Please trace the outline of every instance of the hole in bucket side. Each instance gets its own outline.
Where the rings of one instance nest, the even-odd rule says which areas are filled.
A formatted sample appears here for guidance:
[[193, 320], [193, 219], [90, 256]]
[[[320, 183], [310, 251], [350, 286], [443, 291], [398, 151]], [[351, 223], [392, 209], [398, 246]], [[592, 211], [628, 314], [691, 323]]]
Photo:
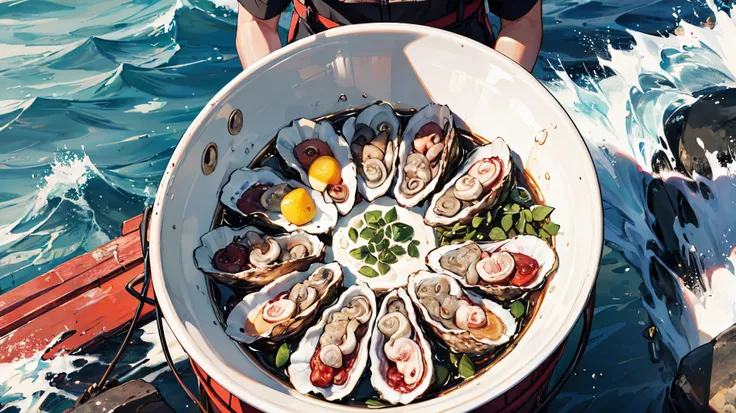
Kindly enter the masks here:
[[235, 135], [239, 133], [242, 128], [243, 122], [243, 116], [241, 110], [235, 109], [230, 115], [228, 121], [228, 130], [231, 135]]
[[218, 157], [218, 152], [217, 145], [212, 142], [208, 144], [203, 152], [202, 159], [201, 167], [203, 172], [205, 176], [210, 175], [216, 169]]

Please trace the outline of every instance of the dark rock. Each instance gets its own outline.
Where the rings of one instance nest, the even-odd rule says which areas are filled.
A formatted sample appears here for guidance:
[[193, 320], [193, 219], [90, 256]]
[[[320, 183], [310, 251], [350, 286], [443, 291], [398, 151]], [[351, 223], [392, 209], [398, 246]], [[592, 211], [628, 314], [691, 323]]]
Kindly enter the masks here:
[[736, 89], [731, 88], [712, 91], [699, 97], [697, 101], [690, 105], [681, 107], [672, 113], [667, 119], [664, 126], [665, 136], [674, 154], [678, 158], [676, 168], [683, 173], [693, 177], [693, 172], [712, 180], [712, 170], [705, 157], [705, 151], [717, 153], [716, 158], [722, 167], [734, 161], [734, 152], [736, 148]]
[[110, 388], [98, 395], [92, 398], [82, 405], [66, 413], [98, 413], [103, 411], [121, 413], [174, 413], [174, 411], [163, 399], [156, 388], [150, 384], [142, 380], [132, 380], [116, 387]]

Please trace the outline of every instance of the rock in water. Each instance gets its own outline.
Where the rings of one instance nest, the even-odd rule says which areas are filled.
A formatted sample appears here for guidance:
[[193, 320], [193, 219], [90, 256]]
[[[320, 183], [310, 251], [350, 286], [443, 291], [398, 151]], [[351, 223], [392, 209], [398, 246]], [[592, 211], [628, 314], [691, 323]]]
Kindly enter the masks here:
[[[734, 161], [734, 156], [736, 133], [736, 88], [718, 90], [708, 94], [704, 94], [693, 104], [677, 109], [666, 121], [664, 127], [665, 135], [674, 155], [678, 158], [676, 167], [679, 171], [692, 177], [696, 173], [712, 180], [712, 169], [705, 156], [706, 152], [713, 153], [722, 167]], [[653, 163], [658, 163], [659, 159], [653, 159]]]

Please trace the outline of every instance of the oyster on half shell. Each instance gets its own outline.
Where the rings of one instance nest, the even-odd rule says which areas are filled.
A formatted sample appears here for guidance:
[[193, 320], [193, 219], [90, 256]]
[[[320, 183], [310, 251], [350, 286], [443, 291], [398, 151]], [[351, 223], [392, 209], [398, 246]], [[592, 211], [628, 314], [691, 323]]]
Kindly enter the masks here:
[[535, 236], [527, 235], [521, 235], [507, 240], [492, 242], [480, 242], [468, 241], [460, 244], [448, 245], [436, 249], [427, 254], [426, 263], [432, 271], [446, 274], [456, 279], [466, 287], [477, 289], [500, 300], [512, 300], [521, 296], [528, 291], [532, 291], [542, 287], [546, 279], [554, 275], [558, 267], [558, 257], [556, 252], [543, 240]]
[[365, 108], [355, 117], [348, 118], [343, 125], [343, 134], [348, 143], [358, 171], [358, 189], [362, 196], [369, 202], [387, 193], [393, 181], [397, 168], [399, 148], [401, 144], [399, 137], [400, 122], [391, 105], [384, 102], [379, 102]]
[[367, 364], [369, 349], [368, 345], [376, 319], [377, 309], [375, 294], [367, 285], [354, 285], [346, 290], [340, 297], [337, 303], [323, 312], [319, 322], [308, 330], [299, 343], [298, 349], [291, 356], [288, 374], [295, 389], [304, 395], [310, 392], [322, 394], [327, 401], [339, 400], [350, 394], [359, 380]]
[[408, 207], [414, 207], [420, 203], [433, 192], [441, 180], [448, 165], [454, 163], [462, 151], [454, 129], [453, 115], [448, 106], [431, 103], [412, 115], [402, 135], [402, 142], [399, 152], [399, 165], [397, 182], [394, 187], [394, 197], [401, 206]]
[[437, 335], [455, 352], [477, 355], [486, 353], [498, 346], [507, 343], [516, 332], [517, 323], [510, 311], [487, 299], [483, 299], [474, 294], [464, 291], [455, 279], [443, 274], [420, 271], [410, 276], [408, 288], [411, 299], [419, 309], [422, 317]]
[[383, 399], [393, 404], [408, 404], [426, 392], [434, 378], [434, 367], [431, 348], [420, 327], [411, 301], [403, 287], [390, 292], [384, 299], [378, 314], [370, 345], [371, 373], [371, 383]]
[[[356, 174], [356, 167], [352, 160], [352, 156], [347, 141], [336, 132], [332, 124], [328, 121], [321, 121], [317, 123], [309, 119], [300, 118], [280, 130], [277, 135], [276, 146], [279, 155], [283, 158], [287, 165], [298, 172], [303, 183], [322, 193], [325, 201], [334, 203], [341, 215], [347, 214], [352, 208], [355, 202], [357, 185]], [[326, 185], [310, 179], [308, 172], [311, 165], [319, 156], [333, 156], [340, 165], [342, 182], [332, 185]]]
[[315, 262], [306, 271], [289, 273], [278, 278], [258, 292], [247, 295], [228, 315], [226, 332], [234, 340], [248, 344], [261, 340], [272, 342], [279, 342], [299, 334], [311, 325], [324, 307], [333, 301], [343, 283], [343, 274], [339, 263], [324, 264]]
[[424, 217], [424, 221], [427, 225], [436, 226], [442, 225], [450, 226], [458, 222], [465, 223], [470, 222], [472, 218], [494, 206], [506, 197], [513, 183], [513, 165], [510, 148], [501, 137], [495, 139], [490, 143], [477, 148], [469, 155], [454, 177], [438, 192], [434, 195]]
[[[270, 225], [278, 227], [289, 232], [299, 229], [311, 234], [321, 234], [329, 232], [336, 224], [338, 215], [335, 205], [326, 202], [320, 193], [297, 181], [287, 180], [270, 167], [264, 167], [252, 169], [245, 167], [234, 171], [221, 191], [220, 200], [228, 208], [245, 216], [258, 219]], [[316, 207], [316, 215], [312, 220], [302, 225], [295, 225], [288, 221], [281, 212], [280, 201], [285, 195], [296, 188], [304, 188], [308, 192]]]
[[230, 284], [248, 287], [261, 287], [288, 273], [305, 269], [313, 262], [321, 259], [325, 251], [325, 245], [318, 237], [299, 231], [269, 236], [256, 227], [248, 226], [236, 229], [224, 226], [215, 229], [202, 236], [200, 240], [201, 245], [194, 250], [194, 257], [197, 268], [220, 281]]

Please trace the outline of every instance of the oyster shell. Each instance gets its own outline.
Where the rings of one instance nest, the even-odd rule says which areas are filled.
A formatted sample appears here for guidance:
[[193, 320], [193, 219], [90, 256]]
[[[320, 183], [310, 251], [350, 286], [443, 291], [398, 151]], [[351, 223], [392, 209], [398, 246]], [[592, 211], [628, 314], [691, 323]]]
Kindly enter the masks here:
[[[294, 121], [288, 126], [281, 129], [278, 134], [276, 145], [278, 152], [287, 165], [298, 172], [303, 183], [322, 193], [326, 202], [333, 202], [336, 206], [339, 213], [345, 216], [352, 208], [356, 200], [357, 179], [356, 167], [352, 160], [351, 152], [347, 141], [337, 133], [329, 121], [323, 121], [316, 123], [310, 119], [301, 118]], [[320, 155], [332, 155], [341, 166], [342, 183], [337, 185], [342, 185], [347, 189], [347, 193], [338, 198], [329, 184], [326, 189], [318, 188], [311, 184], [308, 174], [309, 164]], [[313, 158], [306, 155], [300, 160], [295, 154], [295, 150], [299, 150], [299, 145], [312, 139], [317, 139], [327, 144], [328, 153], [323, 154], [311, 147], [314, 154]]]
[[[434, 370], [431, 348], [418, 323], [414, 308], [407, 293], [402, 287], [391, 292], [384, 298], [377, 317], [377, 322], [370, 345], [371, 373], [371, 383], [383, 399], [393, 404], [408, 404], [426, 392], [433, 380]], [[402, 391], [396, 389], [389, 384], [387, 377], [389, 368], [395, 369], [402, 373], [405, 379], [401, 380], [404, 386]], [[396, 356], [403, 349], [409, 349], [413, 357], [409, 360], [402, 360]], [[387, 354], [393, 355], [393, 359], [389, 358]]]
[[[245, 216], [259, 219], [267, 224], [278, 227], [288, 232], [292, 232], [300, 229], [311, 234], [320, 234], [329, 232], [336, 224], [338, 215], [335, 205], [326, 202], [320, 193], [299, 182], [292, 180], [287, 180], [270, 167], [263, 167], [255, 169], [250, 169], [246, 167], [234, 171], [230, 176], [228, 181], [222, 189], [220, 199], [223, 204], [232, 210]], [[278, 204], [285, 193], [295, 188], [304, 188], [309, 192], [317, 210], [314, 219], [307, 223], [299, 226], [291, 223], [281, 214]], [[246, 200], [243, 195], [248, 196], [250, 190], [256, 192], [252, 200]], [[272, 198], [268, 198], [269, 192], [274, 192]], [[267, 201], [268, 208], [263, 206], [263, 201]], [[289, 187], [275, 187], [285, 184]], [[263, 190], [255, 190], [259, 186]], [[280, 188], [284, 190], [276, 190]]]
[[[228, 315], [226, 333], [234, 340], [248, 344], [258, 340], [267, 340], [271, 342], [278, 342], [299, 334], [311, 325], [324, 307], [333, 301], [343, 283], [343, 274], [339, 263], [324, 264], [315, 262], [306, 271], [289, 273], [278, 278], [258, 292], [247, 295]], [[263, 312], [265, 306], [288, 301], [287, 305], [283, 304], [275, 308], [282, 311], [273, 319], [266, 321]]]
[[[353, 277], [360, 282], [368, 284], [374, 291], [386, 291], [397, 287], [406, 286], [408, 274], [414, 271], [425, 268], [423, 257], [436, 247], [436, 236], [432, 229], [422, 224], [422, 216], [414, 211], [395, 206], [395, 202], [390, 197], [382, 197], [371, 203], [361, 203], [346, 216], [341, 218], [337, 229], [334, 233], [332, 240], [334, 259], [342, 264], [348, 279]], [[372, 277], [365, 276], [359, 270], [367, 264], [376, 266], [350, 254], [352, 250], [360, 248], [367, 248], [370, 242], [359, 235], [354, 242], [350, 236], [350, 229], [355, 228], [360, 233], [368, 227], [365, 222], [364, 216], [366, 212], [378, 211], [382, 217], [386, 218], [386, 213], [395, 208], [397, 215], [395, 223], [410, 227], [413, 232], [412, 236], [418, 252], [418, 257], [412, 257], [408, 255], [409, 242], [396, 242], [390, 235], [385, 233], [390, 223], [379, 230], [384, 231], [385, 242], [393, 246], [399, 246], [406, 252], [396, 258], [397, 262], [389, 265], [389, 270], [385, 274]], [[380, 258], [380, 251], [376, 250], [371, 255], [375, 258]]]
[[418, 307], [423, 318], [432, 329], [453, 351], [473, 355], [483, 354], [500, 345], [507, 343], [516, 332], [517, 324], [512, 314], [507, 310], [490, 300], [481, 298], [474, 294], [464, 291], [455, 279], [443, 274], [420, 271], [410, 275], [408, 290], [413, 303]]
[[[456, 279], [466, 287], [478, 289], [486, 294], [494, 296], [501, 300], [512, 300], [519, 297], [528, 291], [536, 290], [544, 285], [545, 280], [556, 272], [558, 267], [558, 257], [556, 252], [543, 240], [535, 236], [527, 235], [521, 235], [502, 241], [477, 243], [473, 241], [469, 241], [459, 244], [442, 246], [432, 251], [427, 255], [426, 261], [429, 268], [436, 272], [446, 274]], [[511, 275], [518, 265], [516, 253], [530, 258], [537, 262], [539, 268], [535, 276], [521, 285], [513, 285]], [[492, 266], [495, 270], [483, 274], [478, 272], [478, 264], [482, 258], [480, 253], [490, 254], [494, 261]], [[509, 253], [504, 256], [497, 256], [504, 252]], [[494, 283], [486, 282], [487, 279]]]
[[513, 165], [510, 148], [501, 137], [495, 139], [490, 143], [477, 148], [469, 155], [455, 176], [438, 192], [434, 195], [424, 217], [424, 221], [427, 225], [436, 226], [451, 226], [457, 222], [466, 223], [471, 221], [473, 217], [493, 207], [507, 196], [512, 184], [512, 176]]
[[[299, 344], [297, 351], [292, 354], [288, 374], [295, 389], [304, 394], [311, 392], [322, 394], [327, 401], [339, 400], [350, 394], [362, 375], [367, 363], [369, 350], [368, 346], [377, 313], [376, 299], [372, 290], [366, 285], [354, 285], [346, 290], [340, 297], [337, 303], [323, 312], [320, 321], [306, 332]], [[312, 363], [320, 365], [322, 370], [312, 371]], [[325, 386], [313, 384], [312, 379]], [[335, 366], [346, 366], [347, 368], [335, 368]], [[336, 379], [339, 383], [335, 384]]]
[[[197, 268], [220, 281], [230, 284], [248, 287], [261, 287], [271, 282], [282, 275], [307, 268], [311, 263], [322, 258], [325, 251], [325, 245], [318, 237], [299, 231], [271, 236], [267, 236], [260, 229], [250, 226], [235, 229], [223, 226], [204, 234], [200, 240], [200, 246], [194, 250], [194, 257]], [[228, 254], [227, 247], [234, 244], [237, 248], [235, 254], [243, 263], [225, 258], [215, 263], [215, 258], [218, 254]]]
[[399, 152], [399, 165], [397, 182], [394, 187], [394, 197], [401, 206], [408, 207], [414, 207], [420, 203], [435, 190], [449, 164], [453, 163], [460, 153], [461, 148], [455, 136], [455, 132], [452, 113], [448, 106], [434, 103], [430, 103], [412, 116], [403, 132], [402, 141]]
[[[369, 202], [385, 194], [389, 189], [396, 173], [399, 149], [401, 143], [399, 136], [400, 122], [391, 105], [384, 102], [379, 102], [365, 108], [355, 117], [348, 118], [343, 125], [343, 134], [350, 146], [354, 161], [357, 166], [358, 174], [357, 183], [359, 193]], [[363, 156], [372, 156], [365, 152], [364, 147], [376, 152], [375, 161], [370, 161], [370, 165], [368, 170], [364, 167]], [[385, 131], [385, 136], [380, 135]], [[355, 157], [360, 154], [360, 158]]]

